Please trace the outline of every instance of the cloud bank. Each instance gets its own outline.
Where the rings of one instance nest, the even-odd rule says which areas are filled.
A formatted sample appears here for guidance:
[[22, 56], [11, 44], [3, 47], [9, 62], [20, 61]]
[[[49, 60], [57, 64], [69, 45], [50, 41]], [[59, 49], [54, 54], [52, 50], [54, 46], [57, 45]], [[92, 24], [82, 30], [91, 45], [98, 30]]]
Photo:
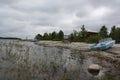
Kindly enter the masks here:
[[102, 25], [106, 25], [108, 27], [108, 31], [114, 25], [119, 26], [120, 24], [120, 13], [119, 15], [120, 9], [120, 0], [0, 0], [0, 36], [7, 36], [24, 38], [28, 37], [29, 38], [34, 38], [34, 36], [38, 33], [44, 34], [42, 33], [47, 32], [57, 31], [61, 29], [66, 33], [64, 34], [68, 34], [74, 30], [80, 30], [82, 24], [83, 25], [84, 24], [87, 30], [92, 31], [98, 31], [99, 29]]

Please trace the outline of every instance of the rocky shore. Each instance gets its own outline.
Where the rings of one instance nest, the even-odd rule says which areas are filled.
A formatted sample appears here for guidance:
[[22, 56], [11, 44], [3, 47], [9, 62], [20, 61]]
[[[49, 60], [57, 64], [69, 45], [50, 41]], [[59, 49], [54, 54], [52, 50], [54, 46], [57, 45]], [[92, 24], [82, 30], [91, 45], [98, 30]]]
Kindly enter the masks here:
[[92, 44], [83, 43], [79, 42], [65, 43], [61, 41], [40, 41], [35, 43], [39, 45], [51, 46], [58, 47], [69, 48], [70, 49], [83, 51], [87, 52], [92, 55], [94, 55], [95, 52], [96, 53], [99, 54], [98, 53], [100, 54], [98, 55], [96, 56], [97, 55], [95, 54], [95, 56], [97, 57], [102, 57], [100, 56], [103, 55], [101, 56], [107, 59], [110, 59], [111, 60], [120, 62], [120, 44], [116, 44], [111, 48], [105, 51], [91, 51], [89, 48], [90, 44], [91, 46]]
[[[89, 48], [89, 46], [93, 45], [94, 44], [89, 44], [81, 42], [77, 42], [67, 43], [60, 41], [38, 41], [40, 42], [36, 42], [36, 44], [48, 46], [52, 46], [59, 47], [68, 48], [76, 50], [87, 51], [91, 50]], [[113, 44], [115, 45], [111, 48], [103, 52], [107, 52], [115, 55], [120, 55], [120, 44]]]
[[78, 50], [83, 50], [86, 51], [84, 50], [88, 51], [89, 50], [89, 46], [93, 44], [89, 44], [77, 42], [67, 43], [60, 41], [40, 41], [35, 43], [37, 44], [49, 46], [61, 47], [73, 49]]

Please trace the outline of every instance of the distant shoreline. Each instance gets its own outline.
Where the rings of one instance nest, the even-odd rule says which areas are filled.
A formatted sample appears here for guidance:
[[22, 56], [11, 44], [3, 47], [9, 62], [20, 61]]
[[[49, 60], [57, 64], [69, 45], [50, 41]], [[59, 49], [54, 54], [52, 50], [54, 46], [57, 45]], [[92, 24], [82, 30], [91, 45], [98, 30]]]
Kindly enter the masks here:
[[0, 37], [0, 39], [8, 39], [17, 40], [21, 40], [21, 38], [11, 37]]

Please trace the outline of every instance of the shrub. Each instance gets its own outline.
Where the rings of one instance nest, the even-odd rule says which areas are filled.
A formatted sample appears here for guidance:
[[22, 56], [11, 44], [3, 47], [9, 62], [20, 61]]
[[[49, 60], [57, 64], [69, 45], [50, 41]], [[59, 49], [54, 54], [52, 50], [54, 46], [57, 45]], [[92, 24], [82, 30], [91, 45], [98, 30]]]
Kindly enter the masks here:
[[96, 36], [91, 36], [86, 39], [86, 42], [89, 43], [98, 43], [99, 40], [102, 39], [101, 36], [95, 35]]

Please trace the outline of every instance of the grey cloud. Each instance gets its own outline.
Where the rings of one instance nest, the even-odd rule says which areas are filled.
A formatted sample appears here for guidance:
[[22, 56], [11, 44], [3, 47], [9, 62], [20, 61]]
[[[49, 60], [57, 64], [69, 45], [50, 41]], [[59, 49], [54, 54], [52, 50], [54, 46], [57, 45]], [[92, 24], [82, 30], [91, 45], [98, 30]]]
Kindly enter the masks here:
[[5, 6], [13, 4], [18, 0], [0, 0], [0, 6]]
[[[45, 32], [51, 32], [55, 30], [57, 30], [57, 31], [61, 29], [66, 33], [64, 34], [68, 34], [73, 31], [71, 30], [77, 29], [75, 30], [80, 30], [81, 25], [84, 24], [86, 25], [86, 29], [93, 31], [98, 31], [99, 29], [102, 25], [106, 25], [109, 29], [110, 31], [110, 27], [113, 25], [120, 25], [119, 20], [120, 22], [120, 15], [119, 13], [120, 9], [120, 5], [119, 7], [120, 1], [118, 0], [95, 0], [0, 0], [0, 36], [13, 36], [25, 38], [26, 36], [30, 38], [33, 38], [35, 34], [39, 33], [43, 34]], [[99, 11], [102, 6], [103, 10], [105, 7], [104, 13], [103, 13]], [[98, 10], [95, 12], [93, 11]], [[107, 10], [108, 8], [108, 12]]]

